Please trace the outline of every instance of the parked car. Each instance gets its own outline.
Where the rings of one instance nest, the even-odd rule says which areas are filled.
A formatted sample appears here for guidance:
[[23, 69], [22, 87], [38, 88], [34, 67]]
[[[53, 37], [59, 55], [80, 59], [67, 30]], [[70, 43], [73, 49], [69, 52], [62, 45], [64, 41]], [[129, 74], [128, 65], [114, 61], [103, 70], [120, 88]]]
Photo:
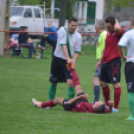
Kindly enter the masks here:
[[[43, 12], [41, 8], [37, 6], [12, 6], [10, 12], [10, 30], [13, 31], [18, 31], [20, 30], [22, 26], [27, 26], [28, 28], [28, 32], [44, 32], [44, 23]], [[39, 36], [43, 34], [41, 33], [29, 33], [29, 35], [34, 35], [35, 37], [35, 35]]]
[[121, 27], [126, 31], [130, 30], [131, 29], [130, 25], [130, 21], [122, 21], [124, 22], [120, 22]]

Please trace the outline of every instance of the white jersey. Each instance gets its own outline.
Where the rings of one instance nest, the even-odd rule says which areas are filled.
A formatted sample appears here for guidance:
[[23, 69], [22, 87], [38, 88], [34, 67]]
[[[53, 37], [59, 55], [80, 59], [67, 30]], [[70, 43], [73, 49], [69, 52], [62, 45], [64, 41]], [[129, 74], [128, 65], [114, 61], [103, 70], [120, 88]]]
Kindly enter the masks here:
[[[67, 33], [65, 29], [65, 28], [69, 29], [67, 27], [63, 28], [65, 27], [61, 27], [57, 32], [58, 38], [57, 36], [57, 41], [56, 48], [54, 54], [55, 57], [60, 57], [58, 58], [66, 59], [66, 58], [62, 49], [62, 45], [66, 45], [67, 43]], [[77, 53], [81, 52], [82, 38], [80, 34], [81, 33], [79, 33], [76, 31], [72, 34], [69, 33], [70, 47], [70, 52], [72, 56], [73, 56], [75, 52], [79, 52]]]
[[134, 29], [131, 30], [125, 33], [119, 42], [119, 46], [123, 47], [127, 46], [127, 57], [131, 57], [127, 59], [126, 62], [133, 62], [134, 64]]

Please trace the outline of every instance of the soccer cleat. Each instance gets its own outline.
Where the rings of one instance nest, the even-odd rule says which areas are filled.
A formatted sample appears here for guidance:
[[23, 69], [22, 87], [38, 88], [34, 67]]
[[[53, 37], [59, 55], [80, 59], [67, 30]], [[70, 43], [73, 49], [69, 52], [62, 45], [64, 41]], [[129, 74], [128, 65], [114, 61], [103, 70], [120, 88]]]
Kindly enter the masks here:
[[134, 121], [134, 118], [131, 116], [129, 116], [126, 120]]
[[42, 57], [39, 56], [35, 56], [35, 59], [40, 59]]
[[33, 98], [32, 101], [33, 105], [39, 108], [41, 108], [41, 106], [42, 102], [40, 102]]
[[112, 108], [112, 112], [116, 112], [114, 113], [119, 112], [119, 109]]
[[40, 45], [38, 45], [38, 49], [39, 48], [44, 51], [45, 49], [46, 48]]

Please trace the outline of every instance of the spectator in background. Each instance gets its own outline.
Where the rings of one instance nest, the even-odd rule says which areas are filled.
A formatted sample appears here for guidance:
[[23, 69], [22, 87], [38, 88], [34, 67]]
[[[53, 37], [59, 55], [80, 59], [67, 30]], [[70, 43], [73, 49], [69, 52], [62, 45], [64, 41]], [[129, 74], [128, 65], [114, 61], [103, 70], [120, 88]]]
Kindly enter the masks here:
[[54, 25], [53, 27], [51, 22], [48, 22], [48, 27], [45, 28], [44, 32], [56, 32], [56, 34], [50, 34], [44, 33], [41, 39], [40, 45], [38, 46], [40, 49], [45, 50], [45, 43], [47, 40], [48, 44], [49, 42], [52, 47], [52, 54], [54, 51], [56, 46], [57, 40], [57, 30], [55, 26]]
[[11, 37], [10, 41], [11, 40], [10, 46], [9, 44], [8, 49], [10, 49], [15, 46], [16, 48], [18, 45], [18, 39], [19, 35], [17, 34], [12, 34]]
[[[96, 57], [97, 61], [100, 59], [105, 46], [105, 41], [107, 33], [105, 30], [105, 22], [102, 20], [96, 20], [95, 28], [96, 32], [100, 35], [97, 43], [96, 50]], [[97, 101], [99, 101], [100, 93], [100, 75], [101, 71], [100, 73], [100, 67], [99, 69], [95, 69], [95, 76], [93, 81], [94, 87], [94, 103]]]
[[25, 25], [22, 29], [23, 32], [21, 33], [19, 33], [19, 45], [25, 47], [29, 49], [29, 58], [32, 58], [32, 52], [37, 55], [36, 56], [37, 59], [41, 57], [40, 56], [39, 54], [34, 47], [32, 43], [32, 41], [28, 36], [28, 27], [26, 26]]

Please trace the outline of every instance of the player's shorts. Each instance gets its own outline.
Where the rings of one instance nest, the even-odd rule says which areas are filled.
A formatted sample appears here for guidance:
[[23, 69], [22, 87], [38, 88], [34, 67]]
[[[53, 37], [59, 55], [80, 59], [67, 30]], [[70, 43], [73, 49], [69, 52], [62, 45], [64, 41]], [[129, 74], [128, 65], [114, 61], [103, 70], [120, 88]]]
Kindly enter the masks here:
[[[71, 111], [75, 108], [76, 104], [77, 104], [81, 102], [88, 102], [88, 100], [86, 99], [81, 99], [70, 105], [67, 105], [66, 102], [70, 101], [66, 99], [63, 101], [63, 104], [64, 110]], [[77, 96], [84, 95], [84, 93], [82, 92], [77, 95]]]
[[134, 63], [130, 62], [128, 62], [127, 64], [126, 62], [125, 69], [125, 73], [126, 81], [128, 92], [134, 92]]
[[51, 69], [50, 82], [53, 83], [59, 83], [57, 82], [61, 83], [66, 82], [67, 79], [72, 79], [72, 76], [70, 71], [66, 68], [66, 64], [67, 64], [66, 60], [53, 56], [52, 62], [51, 65]]
[[101, 70], [100, 81], [107, 83], [119, 83], [120, 82], [121, 70], [121, 58], [116, 58], [107, 63], [102, 65]]
[[96, 69], [95, 72], [95, 77], [101, 78], [100, 77], [101, 71], [100, 67], [99, 69]]

